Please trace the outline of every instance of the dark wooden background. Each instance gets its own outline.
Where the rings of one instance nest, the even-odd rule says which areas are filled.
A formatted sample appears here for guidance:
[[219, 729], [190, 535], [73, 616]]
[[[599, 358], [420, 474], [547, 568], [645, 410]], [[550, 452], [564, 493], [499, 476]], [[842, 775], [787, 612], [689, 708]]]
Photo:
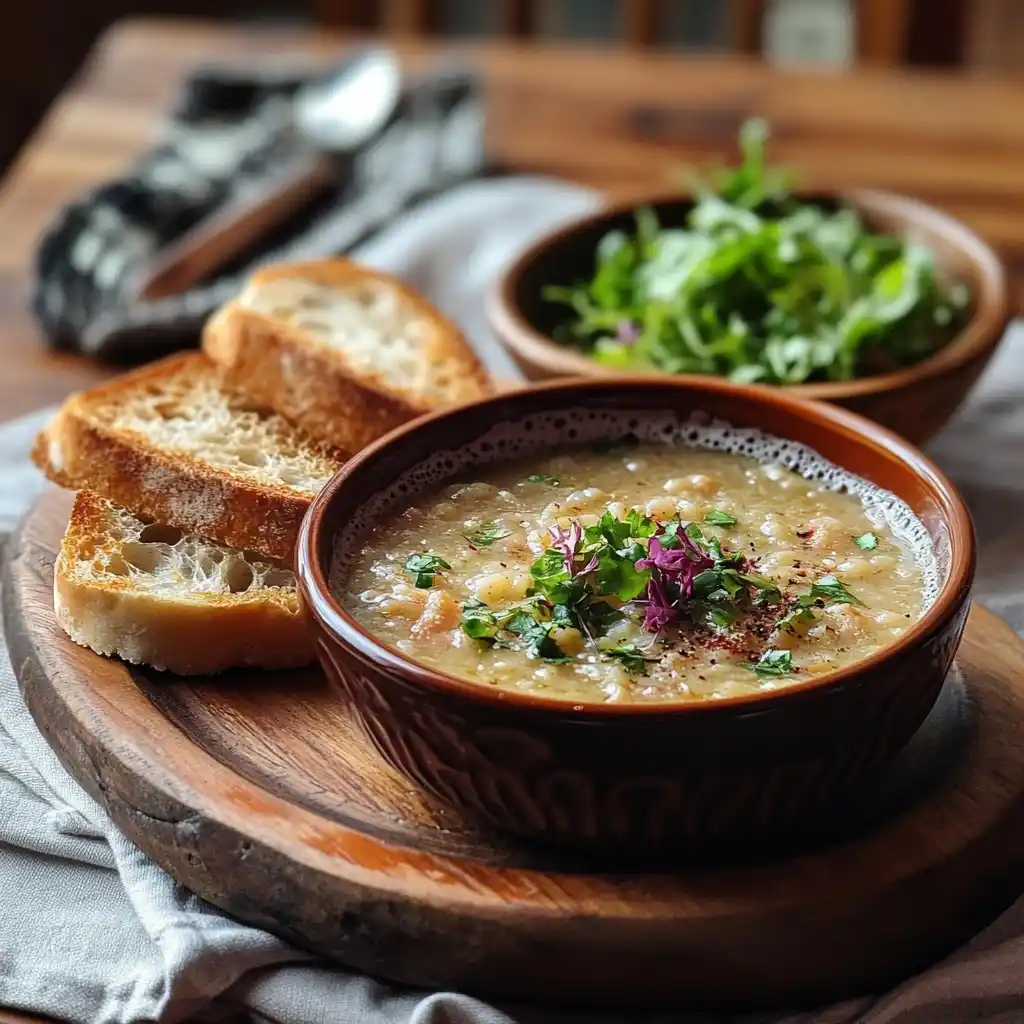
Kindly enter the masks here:
[[[5, 0], [0, 3], [0, 102], [5, 115], [0, 121], [0, 174], [83, 60], [105, 28], [126, 16], [164, 15], [327, 24], [335, 27], [455, 35], [533, 34], [596, 40], [643, 38], [654, 45], [689, 50], [757, 50], [759, 26], [766, 0], [537, 0], [532, 4], [525, 0], [87, 0]], [[861, 12], [860, 42], [884, 61], [954, 67], [969, 58], [966, 21], [977, 0], [851, 0]], [[991, 5], [1018, 0], [980, 0], [978, 31], [999, 38]]]

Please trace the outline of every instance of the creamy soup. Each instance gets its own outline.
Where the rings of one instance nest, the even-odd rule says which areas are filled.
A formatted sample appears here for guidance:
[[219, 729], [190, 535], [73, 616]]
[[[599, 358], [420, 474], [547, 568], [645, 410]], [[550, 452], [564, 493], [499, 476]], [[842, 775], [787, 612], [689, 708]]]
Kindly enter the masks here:
[[792, 685], [852, 663], [898, 638], [922, 614], [925, 590], [922, 567], [882, 514], [854, 495], [802, 476], [777, 462], [762, 463], [742, 454], [658, 443], [641, 443], [612, 449], [589, 447], [483, 469], [413, 503], [377, 526], [333, 582], [338, 597], [354, 617], [381, 640], [415, 659], [481, 685], [579, 702], [677, 702], [725, 698]]

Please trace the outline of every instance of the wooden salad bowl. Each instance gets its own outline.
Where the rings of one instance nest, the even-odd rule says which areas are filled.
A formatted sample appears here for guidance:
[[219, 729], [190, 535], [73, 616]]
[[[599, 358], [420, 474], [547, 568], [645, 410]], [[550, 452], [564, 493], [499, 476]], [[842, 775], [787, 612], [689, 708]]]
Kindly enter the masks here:
[[[921, 243], [933, 252], [939, 274], [945, 279], [967, 283], [972, 295], [969, 318], [957, 334], [938, 352], [910, 368], [849, 381], [786, 385], [785, 390], [799, 398], [829, 401], [862, 414], [918, 445], [930, 439], [955, 413], [1002, 339], [1011, 316], [1005, 270], [993, 250], [967, 227], [935, 208], [904, 196], [872, 191], [825, 194], [797, 190], [794, 194], [807, 201], [833, 206], [840, 203], [858, 210], [869, 228]], [[564, 316], [564, 309], [541, 298], [542, 287], [552, 284], [568, 285], [588, 278], [593, 272], [595, 250], [600, 239], [611, 229], [633, 231], [637, 206], [652, 206], [665, 227], [681, 226], [693, 203], [679, 195], [614, 206], [552, 231], [525, 250], [498, 281], [488, 299], [488, 318], [495, 334], [530, 380], [572, 376], [605, 377], [617, 373], [553, 338], [553, 332]]]
[[[970, 515], [953, 485], [930, 461], [891, 432], [831, 404], [801, 402], [782, 389], [743, 387], [709, 377], [646, 376], [564, 381], [504, 394], [421, 419], [377, 441], [350, 461], [315, 499], [303, 522], [296, 561], [300, 592], [314, 625], [318, 654], [330, 684], [384, 760], [426, 792], [474, 821], [544, 841], [581, 846], [726, 846], [743, 837], [791, 828], [887, 766], [920, 726], [939, 694], [964, 629], [974, 571], [975, 543]], [[941, 591], [921, 619], [890, 645], [833, 673], [777, 690], [706, 702], [633, 704], [575, 703], [488, 687], [432, 669], [376, 639], [335, 598], [329, 580], [333, 557], [359, 552], [376, 523], [408, 506], [418, 493], [496, 462], [634, 434], [685, 438], [696, 417], [712, 417], [734, 428], [753, 428], [777, 439], [781, 460], [799, 457], [793, 442], [903, 498], [931, 534], [940, 568]]]

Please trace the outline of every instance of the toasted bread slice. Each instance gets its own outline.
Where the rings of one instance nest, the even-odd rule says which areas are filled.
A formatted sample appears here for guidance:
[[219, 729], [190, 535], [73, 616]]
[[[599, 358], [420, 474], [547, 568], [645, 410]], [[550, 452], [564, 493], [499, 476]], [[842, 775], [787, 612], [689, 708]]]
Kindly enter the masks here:
[[54, 603], [58, 622], [74, 641], [101, 654], [185, 675], [214, 673], [232, 667], [284, 668], [306, 665], [315, 658], [311, 634], [300, 610], [293, 572], [279, 564], [239, 550], [214, 544], [169, 526], [147, 525], [129, 512], [85, 490], [77, 494], [55, 568]]
[[166, 524], [230, 546], [263, 552], [272, 558], [291, 559], [301, 519], [313, 497], [346, 460], [343, 452], [314, 440], [281, 417], [226, 386], [222, 372], [199, 352], [171, 357], [70, 398], [38, 438], [32, 457], [51, 479], [64, 487], [92, 490], [149, 520]]
[[248, 393], [314, 434], [348, 451], [356, 451], [400, 424], [425, 413], [478, 398], [491, 391], [488, 375], [455, 324], [397, 279], [342, 259], [316, 262], [273, 265], [254, 273], [240, 295], [209, 320], [203, 336], [203, 350]]

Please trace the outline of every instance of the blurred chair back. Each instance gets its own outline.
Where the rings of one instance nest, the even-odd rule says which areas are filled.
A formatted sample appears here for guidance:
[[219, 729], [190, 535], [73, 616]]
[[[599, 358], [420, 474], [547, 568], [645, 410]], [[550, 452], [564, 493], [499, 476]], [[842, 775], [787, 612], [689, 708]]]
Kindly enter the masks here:
[[[761, 54], [766, 14], [772, 0], [375, 0], [314, 0], [320, 22], [336, 27], [355, 28], [399, 35], [478, 36], [549, 39], [593, 39], [638, 48], [678, 48], [722, 51], [752, 55]], [[906, 50], [913, 12], [913, 0], [849, 0], [854, 28], [853, 52], [860, 63], [901, 64]], [[844, 0], [801, 0], [803, 7], [815, 4], [841, 4]]]

